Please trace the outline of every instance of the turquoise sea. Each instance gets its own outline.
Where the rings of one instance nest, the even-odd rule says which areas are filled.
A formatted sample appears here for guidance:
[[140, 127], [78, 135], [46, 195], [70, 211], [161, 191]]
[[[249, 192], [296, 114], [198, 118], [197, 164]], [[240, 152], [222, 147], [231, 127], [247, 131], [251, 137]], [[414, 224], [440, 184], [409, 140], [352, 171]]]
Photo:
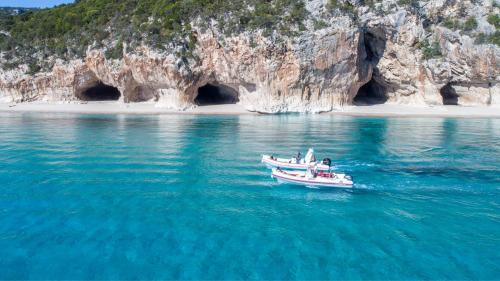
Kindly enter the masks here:
[[[320, 115], [234, 116], [199, 116], [183, 115], [147, 116], [0, 113], [0, 279], [350, 279], [500, 279], [500, 119], [402, 118], [369, 118]], [[260, 154], [267, 153], [288, 156], [313, 146], [319, 157], [331, 157], [338, 170], [352, 175], [356, 183], [355, 190], [316, 189], [276, 183], [260, 162]]]

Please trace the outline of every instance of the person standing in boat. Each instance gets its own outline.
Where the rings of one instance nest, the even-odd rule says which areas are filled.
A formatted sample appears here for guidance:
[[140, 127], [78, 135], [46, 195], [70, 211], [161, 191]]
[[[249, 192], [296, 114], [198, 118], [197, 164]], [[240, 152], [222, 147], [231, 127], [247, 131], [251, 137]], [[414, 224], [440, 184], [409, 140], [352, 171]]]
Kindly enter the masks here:
[[301, 162], [301, 152], [299, 151], [295, 157], [294, 155], [291, 159], [290, 161], [289, 159], [289, 163], [300, 164]]
[[308, 165], [305, 176], [308, 179], [313, 179], [317, 177], [317, 164], [310, 164], [312, 165]]
[[311, 163], [316, 162], [316, 158], [315, 157], [313, 148], [309, 148], [309, 149], [305, 157], [305, 159], [304, 159], [306, 164], [309, 165], [309, 163]]

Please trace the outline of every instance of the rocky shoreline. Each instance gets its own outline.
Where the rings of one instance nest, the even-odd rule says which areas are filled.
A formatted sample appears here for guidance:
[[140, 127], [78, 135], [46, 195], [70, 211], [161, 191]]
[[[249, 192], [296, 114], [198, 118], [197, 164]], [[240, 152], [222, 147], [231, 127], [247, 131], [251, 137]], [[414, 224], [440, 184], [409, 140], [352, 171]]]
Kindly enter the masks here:
[[[500, 48], [492, 44], [475, 44], [471, 36], [440, 26], [427, 27], [421, 15], [402, 8], [382, 16], [360, 8], [358, 23], [346, 16], [333, 17], [326, 26], [306, 32], [296, 38], [269, 39], [254, 31], [228, 37], [213, 29], [204, 30], [193, 27], [197, 42], [192, 57], [180, 57], [173, 53], [156, 51], [144, 45], [128, 53], [125, 45], [122, 59], [106, 59], [105, 49], [89, 49], [84, 59], [69, 61], [57, 60], [51, 71], [27, 75], [26, 66], [11, 70], [0, 71], [0, 103], [89, 101], [104, 97], [125, 104], [149, 101], [165, 109], [184, 111], [198, 107], [202, 88], [208, 86], [216, 90], [206, 94], [218, 96], [220, 103], [228, 103], [228, 99], [238, 103], [247, 110], [268, 113], [291, 112], [320, 112], [340, 110], [346, 106], [372, 104], [424, 106], [454, 105], [471, 106], [494, 106], [500, 104]], [[441, 1], [431, 1], [424, 9], [426, 19], [444, 13], [453, 17], [456, 7]], [[488, 0], [479, 5], [470, 3], [471, 12], [479, 19], [479, 28], [489, 29], [488, 23], [482, 20], [492, 8], [493, 2]], [[440, 57], [425, 58], [422, 44], [430, 40], [436, 43], [440, 51]], [[307, 9], [313, 14], [325, 11], [326, 1], [307, 1]]]

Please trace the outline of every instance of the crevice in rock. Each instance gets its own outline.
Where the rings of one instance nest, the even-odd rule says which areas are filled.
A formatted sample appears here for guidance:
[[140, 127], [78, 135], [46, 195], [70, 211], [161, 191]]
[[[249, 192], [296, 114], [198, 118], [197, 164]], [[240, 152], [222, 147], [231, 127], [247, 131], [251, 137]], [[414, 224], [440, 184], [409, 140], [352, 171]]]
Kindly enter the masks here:
[[119, 99], [121, 95], [120, 91], [115, 87], [105, 84], [99, 81], [94, 86], [90, 87], [83, 91], [77, 94], [77, 98], [83, 101], [115, 101]]
[[133, 88], [128, 94], [125, 99], [125, 102], [144, 102], [152, 100], [157, 101], [159, 97], [158, 96], [153, 88], [143, 85], [138, 85]]
[[380, 60], [382, 58], [386, 48], [386, 41], [387, 43], [386, 33], [384, 29], [380, 27], [373, 28], [364, 30], [363, 36], [363, 40], [364, 48], [366, 55], [366, 61], [372, 65], [376, 66]]
[[380, 83], [376, 81], [376, 79], [372, 77], [370, 81], [361, 87], [358, 91], [353, 101], [354, 105], [362, 106], [380, 104], [384, 104], [388, 99], [386, 87]]
[[368, 81], [361, 86], [357, 91], [355, 96], [352, 99], [352, 104], [360, 106], [382, 104], [388, 101], [388, 96], [387, 94], [388, 90], [387, 84], [378, 67], [379, 62], [384, 55], [386, 47], [387, 37], [386, 30], [382, 27], [364, 27], [361, 31], [359, 44], [358, 47], [359, 56], [358, 67], [360, 75], [360, 82]]
[[211, 84], [212, 83], [207, 83], [207, 84], [199, 88], [198, 89], [196, 98], [194, 99], [194, 103], [199, 106], [207, 105], [230, 104], [236, 104], [239, 100], [239, 94], [236, 90], [231, 87], [224, 85], [215, 83]]
[[448, 83], [440, 89], [440, 93], [442, 97], [443, 106], [444, 105], [458, 105], [458, 97], [459, 97], [456, 91], [451, 83]]

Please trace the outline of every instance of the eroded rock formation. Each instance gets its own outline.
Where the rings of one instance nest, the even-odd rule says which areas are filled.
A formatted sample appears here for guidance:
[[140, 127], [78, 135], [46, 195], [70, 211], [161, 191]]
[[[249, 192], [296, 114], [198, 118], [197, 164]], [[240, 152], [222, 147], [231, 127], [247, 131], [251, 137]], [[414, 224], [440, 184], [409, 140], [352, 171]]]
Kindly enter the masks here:
[[[426, 26], [424, 19], [441, 15], [451, 3], [435, 0], [418, 13], [396, 7], [384, 16], [360, 8], [356, 20], [344, 15], [332, 18], [325, 27], [317, 29], [311, 28], [296, 38], [266, 38], [257, 32], [228, 37], [218, 33], [214, 28], [205, 30], [194, 28], [198, 43], [191, 57], [184, 57], [171, 53], [157, 52], [145, 45], [125, 54], [121, 60], [107, 60], [100, 49], [89, 50], [85, 59], [67, 62], [58, 61], [51, 71], [31, 75], [25, 74], [27, 66], [7, 71], [0, 71], [0, 101], [7, 102], [47, 101], [114, 100], [121, 102], [155, 102], [159, 106], [183, 110], [200, 104], [198, 96], [202, 86], [211, 85], [223, 92], [231, 91], [235, 97], [231, 102], [238, 102], [250, 111], [267, 112], [316, 112], [329, 111], [346, 105], [384, 103], [423, 105], [500, 105], [500, 47], [490, 44], [475, 44], [473, 39], [467, 35], [439, 26]], [[426, 40], [436, 41], [441, 51], [441, 57], [424, 59], [421, 44]], [[320, 13], [327, 8], [327, 1], [308, 1], [310, 13]], [[493, 9], [491, 0], [484, 0], [480, 5], [471, 3], [479, 17], [487, 13], [480, 9]]]

